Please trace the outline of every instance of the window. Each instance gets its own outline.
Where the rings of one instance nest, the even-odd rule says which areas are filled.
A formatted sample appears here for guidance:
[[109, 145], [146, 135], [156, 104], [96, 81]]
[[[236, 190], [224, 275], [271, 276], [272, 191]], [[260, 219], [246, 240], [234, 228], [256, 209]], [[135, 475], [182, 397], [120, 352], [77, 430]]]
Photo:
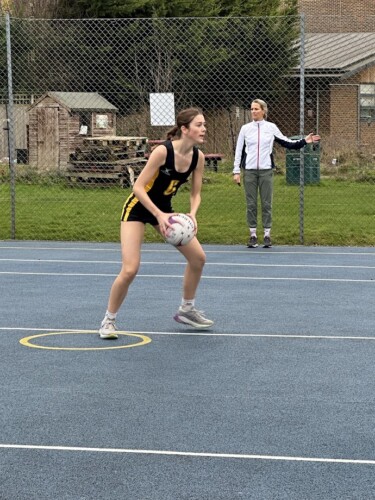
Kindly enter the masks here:
[[79, 111], [77, 113], [79, 117], [79, 134], [82, 135], [91, 135], [91, 112]]
[[361, 121], [366, 121], [370, 122], [375, 121], [375, 84], [360, 84], [360, 117]]
[[99, 128], [103, 129], [107, 129], [109, 125], [108, 126], [109, 121], [108, 119], [108, 115], [102, 114], [97, 114], [96, 117], [96, 127]]

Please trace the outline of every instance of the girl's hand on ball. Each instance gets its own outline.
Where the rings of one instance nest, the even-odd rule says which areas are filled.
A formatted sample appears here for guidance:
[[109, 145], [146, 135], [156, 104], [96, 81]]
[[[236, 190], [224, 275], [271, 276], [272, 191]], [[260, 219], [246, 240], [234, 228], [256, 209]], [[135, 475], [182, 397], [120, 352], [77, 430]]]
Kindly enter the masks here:
[[190, 213], [186, 214], [193, 220], [195, 228], [195, 234], [197, 234], [197, 221], [195, 217], [196, 216], [194, 216]]
[[166, 213], [162, 212], [156, 217], [158, 221], [160, 231], [163, 236], [167, 236], [166, 235], [168, 228], [172, 227], [171, 223], [169, 221], [169, 217], [173, 216], [175, 214], [171, 213]]

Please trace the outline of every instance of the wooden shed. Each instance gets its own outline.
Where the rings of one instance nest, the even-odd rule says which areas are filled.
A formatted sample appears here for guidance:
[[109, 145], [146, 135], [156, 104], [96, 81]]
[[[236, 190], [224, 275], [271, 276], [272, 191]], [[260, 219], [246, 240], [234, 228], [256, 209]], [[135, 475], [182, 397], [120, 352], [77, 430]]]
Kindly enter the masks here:
[[81, 146], [85, 138], [99, 136], [116, 135], [116, 116], [117, 108], [98, 93], [64, 92], [49, 92], [44, 95], [29, 108], [29, 164], [45, 171], [58, 170], [65, 170], [68, 165], [70, 155], [74, 153], [77, 147]]

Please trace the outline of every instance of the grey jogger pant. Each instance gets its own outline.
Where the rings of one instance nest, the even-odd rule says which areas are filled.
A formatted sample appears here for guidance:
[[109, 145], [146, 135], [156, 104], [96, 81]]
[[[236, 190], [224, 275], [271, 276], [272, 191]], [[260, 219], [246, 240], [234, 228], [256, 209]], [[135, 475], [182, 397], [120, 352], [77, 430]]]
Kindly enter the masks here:
[[258, 189], [259, 189], [262, 211], [262, 220], [263, 228], [271, 228], [272, 224], [272, 207], [273, 185], [273, 169], [249, 169], [244, 171], [244, 183], [247, 208], [247, 222], [249, 227], [253, 228], [257, 228], [257, 211]]

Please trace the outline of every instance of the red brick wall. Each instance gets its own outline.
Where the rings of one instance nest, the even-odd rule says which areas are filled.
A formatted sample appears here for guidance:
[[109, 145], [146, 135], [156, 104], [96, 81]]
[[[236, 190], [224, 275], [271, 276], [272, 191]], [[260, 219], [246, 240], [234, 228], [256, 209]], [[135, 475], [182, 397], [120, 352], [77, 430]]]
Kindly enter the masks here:
[[299, 0], [299, 11], [306, 15], [306, 32], [371, 32], [375, 31], [375, 0]]
[[331, 89], [330, 116], [330, 138], [338, 145], [344, 146], [349, 143], [354, 145], [357, 144], [359, 138], [358, 103], [358, 85], [354, 84], [340, 85], [332, 84]]
[[359, 83], [371, 83], [375, 82], [375, 67], [363, 69], [364, 70], [350, 79], [346, 84], [332, 84], [330, 87], [330, 118], [329, 129], [330, 139], [338, 146], [360, 146], [370, 151], [375, 151], [375, 122], [368, 123], [359, 119], [359, 104], [358, 100], [359, 96]]

